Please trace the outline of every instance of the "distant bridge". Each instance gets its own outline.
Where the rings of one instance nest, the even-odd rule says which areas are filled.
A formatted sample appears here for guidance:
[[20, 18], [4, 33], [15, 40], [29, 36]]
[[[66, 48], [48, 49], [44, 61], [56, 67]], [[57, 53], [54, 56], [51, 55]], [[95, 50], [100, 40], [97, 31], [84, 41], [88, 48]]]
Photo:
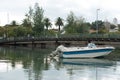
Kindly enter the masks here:
[[32, 37], [20, 37], [6, 38], [0, 39], [0, 44], [3, 45], [7, 45], [5, 44], [10, 45], [17, 45], [21, 44], [26, 45], [31, 45], [35, 44], [33, 45], [39, 44], [46, 45], [44, 44], [51, 43], [51, 44], [54, 43], [59, 43], [60, 42], [65, 43], [69, 43], [69, 45], [72, 41], [74, 43], [78, 41], [85, 41], [85, 42], [90, 40], [91, 41], [97, 42], [98, 41], [102, 43], [103, 42], [107, 42], [105, 43], [110, 42], [117, 42], [117, 44], [120, 43], [120, 35], [119, 34], [117, 35], [68, 35], [54, 36], [46, 36]]

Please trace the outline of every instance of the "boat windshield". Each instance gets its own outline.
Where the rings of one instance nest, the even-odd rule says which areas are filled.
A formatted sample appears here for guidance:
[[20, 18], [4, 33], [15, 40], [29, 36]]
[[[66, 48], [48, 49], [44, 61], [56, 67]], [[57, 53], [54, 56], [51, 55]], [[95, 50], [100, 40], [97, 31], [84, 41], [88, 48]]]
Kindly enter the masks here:
[[96, 48], [96, 45], [93, 43], [88, 43], [88, 46], [86, 47], [92, 48]]

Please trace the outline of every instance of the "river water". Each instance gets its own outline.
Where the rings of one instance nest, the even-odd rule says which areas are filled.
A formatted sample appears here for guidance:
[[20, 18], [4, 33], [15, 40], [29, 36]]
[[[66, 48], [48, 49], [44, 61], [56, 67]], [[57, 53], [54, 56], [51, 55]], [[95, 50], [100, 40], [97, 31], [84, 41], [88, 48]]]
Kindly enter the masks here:
[[[0, 47], [0, 80], [120, 80], [120, 62], [118, 59], [116, 62], [116, 60], [100, 59], [60, 59], [56, 57], [57, 58], [51, 59], [47, 58], [47, 57], [52, 51], [52, 49], [42, 49], [36, 48], [38, 49], [32, 48], [34, 49], [29, 48], [17, 47]], [[120, 52], [120, 50], [117, 50], [117, 52]], [[111, 54], [114, 54], [115, 50], [114, 52]]]

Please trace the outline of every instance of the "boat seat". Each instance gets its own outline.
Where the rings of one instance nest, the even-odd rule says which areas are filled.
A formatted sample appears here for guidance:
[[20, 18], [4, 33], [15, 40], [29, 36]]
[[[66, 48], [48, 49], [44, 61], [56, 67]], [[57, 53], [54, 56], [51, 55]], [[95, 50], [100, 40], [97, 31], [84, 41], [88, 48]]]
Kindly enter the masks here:
[[93, 43], [89, 43], [87, 47], [90, 48], [96, 48], [96, 45]]

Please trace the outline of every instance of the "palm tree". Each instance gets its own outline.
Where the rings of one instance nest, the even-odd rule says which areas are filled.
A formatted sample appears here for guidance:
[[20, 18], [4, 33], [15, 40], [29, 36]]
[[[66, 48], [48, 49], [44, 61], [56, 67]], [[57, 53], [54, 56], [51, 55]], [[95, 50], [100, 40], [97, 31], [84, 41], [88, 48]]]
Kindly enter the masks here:
[[57, 26], [59, 26], [59, 33], [60, 31], [60, 27], [64, 25], [63, 23], [63, 19], [59, 17], [58, 17], [55, 24]]
[[49, 27], [51, 27], [52, 24], [51, 23], [49, 18], [45, 18], [44, 21], [44, 26], [45, 24], [47, 31]]

